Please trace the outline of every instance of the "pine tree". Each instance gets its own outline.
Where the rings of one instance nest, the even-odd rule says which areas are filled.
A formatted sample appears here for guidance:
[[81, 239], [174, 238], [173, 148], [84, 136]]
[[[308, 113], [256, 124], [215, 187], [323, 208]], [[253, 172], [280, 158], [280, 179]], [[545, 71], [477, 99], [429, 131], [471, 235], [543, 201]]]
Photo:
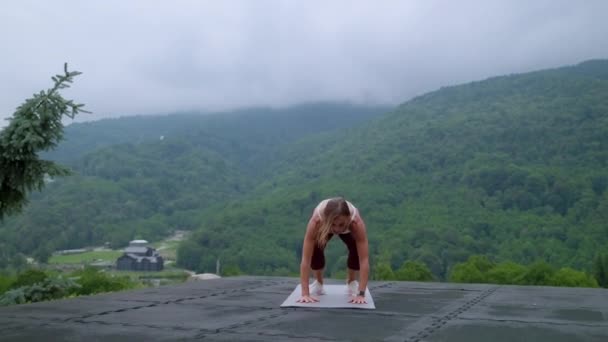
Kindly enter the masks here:
[[0, 220], [7, 215], [20, 212], [27, 202], [27, 194], [33, 190], [42, 190], [47, 177], [65, 176], [70, 173], [68, 169], [49, 161], [39, 159], [38, 153], [54, 148], [63, 136], [63, 128], [62, 119], [64, 115], [73, 119], [78, 112], [87, 112], [81, 109], [84, 105], [75, 103], [71, 100], [66, 100], [59, 94], [59, 90], [69, 87], [69, 83], [73, 83], [73, 78], [82, 73], [75, 71], [69, 73], [66, 62], [64, 66], [64, 74], [52, 77], [54, 87], [34, 95], [17, 108], [7, 127], [0, 132]]

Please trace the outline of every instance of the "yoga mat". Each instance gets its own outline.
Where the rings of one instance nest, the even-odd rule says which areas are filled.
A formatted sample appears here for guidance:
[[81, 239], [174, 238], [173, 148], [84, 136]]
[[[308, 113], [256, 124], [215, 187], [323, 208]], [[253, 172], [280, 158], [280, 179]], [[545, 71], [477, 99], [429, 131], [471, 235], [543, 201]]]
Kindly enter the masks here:
[[294, 290], [283, 303], [280, 307], [300, 307], [323, 308], [340, 308], [363, 309], [375, 309], [375, 305], [369, 289], [366, 289], [366, 294], [365, 296], [366, 304], [353, 304], [348, 301], [353, 297], [348, 294], [346, 285], [338, 285], [324, 284], [325, 295], [316, 296], [315, 294], [311, 296], [318, 298], [320, 302], [310, 303], [298, 303], [297, 301], [301, 296], [301, 286], [299, 283]]

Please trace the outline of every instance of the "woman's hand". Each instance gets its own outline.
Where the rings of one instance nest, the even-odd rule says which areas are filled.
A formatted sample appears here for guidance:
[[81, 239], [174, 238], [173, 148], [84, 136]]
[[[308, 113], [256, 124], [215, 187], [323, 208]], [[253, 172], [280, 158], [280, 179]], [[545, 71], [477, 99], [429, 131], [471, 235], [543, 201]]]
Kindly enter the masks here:
[[319, 299], [315, 297], [309, 295], [307, 296], [303, 296], [299, 299], [296, 301], [299, 303], [310, 303], [319, 302]]
[[359, 295], [352, 297], [350, 301], [349, 299], [349, 303], [358, 304], [367, 304], [367, 303], [364, 296], [360, 296]]

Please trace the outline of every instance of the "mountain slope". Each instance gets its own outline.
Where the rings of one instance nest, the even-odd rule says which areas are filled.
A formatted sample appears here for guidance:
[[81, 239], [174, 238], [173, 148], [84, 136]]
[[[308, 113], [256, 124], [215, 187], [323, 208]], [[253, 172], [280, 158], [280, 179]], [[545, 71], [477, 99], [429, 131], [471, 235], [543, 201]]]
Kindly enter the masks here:
[[[486, 254], [497, 260], [511, 260], [526, 263], [541, 259], [560, 266], [589, 267], [595, 254], [608, 248], [608, 216], [608, 102], [607, 61], [594, 61], [571, 67], [494, 78], [459, 86], [444, 88], [409, 101], [390, 113], [361, 127], [354, 127], [314, 141], [302, 141], [284, 150], [277, 168], [277, 176], [260, 185], [249, 198], [208, 216], [199, 234], [184, 246], [185, 256], [199, 248], [251, 273], [247, 260], [263, 258], [254, 245], [272, 245], [274, 253], [290, 255], [292, 261], [279, 264], [276, 268], [297, 269], [297, 257], [307, 217], [317, 201], [325, 197], [342, 194], [359, 206], [368, 224], [374, 262], [387, 262], [398, 268], [405, 259], [421, 260], [428, 264], [438, 277], [445, 277], [454, 263], [462, 261], [471, 254]], [[335, 247], [328, 269], [336, 271], [343, 268], [339, 247]], [[185, 266], [211, 269], [210, 258], [200, 263], [192, 258], [183, 258]], [[218, 249], [210, 242], [223, 241]], [[234, 227], [226, 222], [239, 222], [240, 226]], [[255, 272], [266, 272], [260, 267], [254, 267]], [[227, 237], [237, 235], [241, 238], [231, 240]]]
[[332, 130], [356, 124], [390, 110], [385, 106], [358, 106], [345, 103], [332, 103], [328, 102], [303, 104], [285, 108], [251, 108], [235, 110], [230, 112], [192, 113], [180, 113], [168, 115], [144, 116], [131, 116], [81, 123], [75, 123], [66, 127], [64, 139], [56, 149], [45, 154], [46, 158], [56, 161], [69, 164], [94, 151], [119, 144], [132, 144], [137, 145], [157, 141], [161, 138], [189, 138], [199, 139], [208, 137], [209, 148], [216, 149], [218, 140], [241, 144], [245, 143], [264, 148], [297, 139], [308, 134]]
[[74, 248], [107, 242], [118, 248], [138, 235], [154, 242], [175, 229], [192, 229], [198, 227], [202, 210], [210, 206], [242, 195], [252, 189], [259, 176], [280, 146], [308, 135], [320, 132], [329, 132], [363, 122], [386, 111], [387, 107], [370, 107], [331, 103], [316, 103], [281, 109], [251, 109], [213, 115], [181, 115], [116, 119], [79, 125], [67, 131], [67, 142], [47, 157], [70, 165], [75, 172], [74, 176], [56, 180], [40, 193], [33, 193], [31, 203], [21, 216], [8, 218], [0, 227], [6, 242], [22, 252], [42, 256], [55, 249]]
[[[594, 255], [608, 248], [608, 78], [608, 61], [592, 61], [573, 66], [518, 75], [504, 76], [441, 89], [412, 100], [380, 116], [369, 115], [360, 120], [350, 120], [348, 114], [324, 115], [318, 109], [283, 117], [269, 115], [221, 116], [177, 134], [167, 134], [164, 140], [110, 146], [69, 162], [82, 176], [55, 181], [45, 192], [36, 196], [27, 212], [0, 227], [2, 234], [25, 252], [37, 252], [41, 243], [48, 249], [110, 240], [117, 246], [136, 236], [154, 240], [176, 227], [199, 228], [177, 251], [180, 265], [198, 271], [214, 271], [217, 257], [231, 273], [286, 275], [297, 271], [305, 225], [313, 207], [323, 198], [342, 194], [359, 207], [368, 226], [372, 264], [385, 263], [396, 269], [406, 260], [424, 261], [440, 280], [447, 276], [452, 266], [473, 254], [484, 254], [497, 261], [528, 263], [540, 259], [560, 267], [589, 268]], [[344, 269], [344, 248], [338, 243], [331, 243], [327, 253], [328, 272], [336, 275]]]

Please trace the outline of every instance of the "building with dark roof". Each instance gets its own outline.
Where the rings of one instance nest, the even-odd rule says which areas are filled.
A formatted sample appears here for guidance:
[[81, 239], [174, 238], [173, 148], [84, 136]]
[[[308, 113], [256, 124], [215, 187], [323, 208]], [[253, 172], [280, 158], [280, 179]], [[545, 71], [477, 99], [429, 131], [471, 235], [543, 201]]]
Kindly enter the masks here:
[[147, 246], [147, 241], [143, 240], [135, 240], [130, 242], [130, 245], [124, 250], [124, 254], [117, 259], [116, 263], [116, 267], [118, 270], [141, 271], [161, 271], [164, 267], [164, 258], [153, 248]]

